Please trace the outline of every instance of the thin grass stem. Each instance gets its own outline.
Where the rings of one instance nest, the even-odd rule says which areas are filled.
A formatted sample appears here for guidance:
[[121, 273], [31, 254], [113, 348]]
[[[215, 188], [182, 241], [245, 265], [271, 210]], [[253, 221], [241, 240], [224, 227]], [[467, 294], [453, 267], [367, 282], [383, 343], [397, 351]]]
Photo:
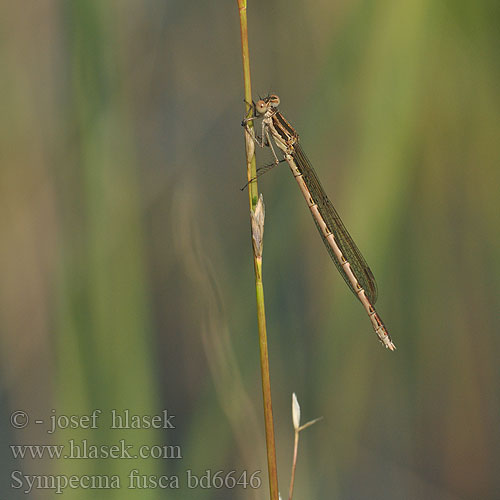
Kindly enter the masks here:
[[[268, 468], [270, 500], [279, 500], [275, 441], [270, 380], [264, 298], [264, 292], [262, 278], [262, 251], [256, 253], [255, 246], [253, 251], [255, 277], [258, 327], [262, 386]], [[252, 109], [252, 97], [250, 71], [247, 20], [247, 0], [237, 0], [238, 4], [240, 22], [241, 42], [246, 110], [247, 117]], [[258, 202], [258, 191], [255, 154], [255, 145], [249, 133], [245, 130], [246, 160], [250, 211], [253, 214]], [[250, 121], [249, 127], [253, 127]]]

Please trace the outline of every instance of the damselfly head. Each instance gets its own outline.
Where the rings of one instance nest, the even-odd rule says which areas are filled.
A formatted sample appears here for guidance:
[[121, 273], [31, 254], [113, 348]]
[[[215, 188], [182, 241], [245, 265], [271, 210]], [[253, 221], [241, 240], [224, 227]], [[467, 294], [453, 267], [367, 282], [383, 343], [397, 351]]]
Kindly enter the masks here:
[[277, 109], [280, 103], [280, 100], [278, 96], [272, 93], [271, 95], [259, 100], [255, 104], [255, 108], [256, 114], [261, 115], [266, 113], [270, 109]]

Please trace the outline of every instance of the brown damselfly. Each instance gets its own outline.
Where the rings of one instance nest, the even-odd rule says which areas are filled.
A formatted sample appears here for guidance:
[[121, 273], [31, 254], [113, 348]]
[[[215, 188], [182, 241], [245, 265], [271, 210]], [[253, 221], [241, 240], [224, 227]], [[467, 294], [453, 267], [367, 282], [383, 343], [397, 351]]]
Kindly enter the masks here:
[[[333, 261], [349, 287], [356, 297], [360, 300], [369, 316], [373, 327], [380, 341], [390, 350], [396, 349], [385, 326], [374, 307], [377, 297], [377, 286], [373, 275], [365, 260], [344, 225], [333, 205], [328, 198], [311, 164], [300, 145], [298, 134], [278, 109], [280, 102], [278, 95], [270, 95], [254, 104], [254, 116], [245, 119], [243, 123], [257, 144], [262, 147], [270, 146], [276, 164], [280, 163], [273, 146], [273, 141], [284, 154], [284, 158], [288, 164], [297, 182], [309, 208], [326, 247]], [[248, 126], [249, 122], [258, 118], [262, 118], [262, 135], [260, 141]]]

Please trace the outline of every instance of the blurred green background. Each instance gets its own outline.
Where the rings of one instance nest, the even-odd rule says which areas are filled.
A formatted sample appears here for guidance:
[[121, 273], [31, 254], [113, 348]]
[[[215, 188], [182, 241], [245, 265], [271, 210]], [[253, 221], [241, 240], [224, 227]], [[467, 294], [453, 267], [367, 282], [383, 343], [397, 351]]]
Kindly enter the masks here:
[[[246, 180], [243, 136], [240, 124], [244, 111], [237, 2], [205, 2], [110, 0], [37, 1], [3, 2], [0, 7], [1, 44], [0, 299], [1, 468], [0, 491], [6, 498], [27, 498], [11, 474], [18, 469], [27, 475], [119, 475], [123, 488], [107, 490], [65, 489], [64, 499], [266, 498], [268, 494], [247, 193], [239, 190]], [[248, 14], [254, 96], [279, 93], [282, 111], [296, 128], [325, 188], [376, 275], [379, 288], [378, 308], [399, 350], [391, 354], [378, 343], [367, 318], [332, 264], [288, 168], [283, 164], [259, 180], [267, 211], [264, 251], [264, 276], [280, 488], [285, 498], [292, 455], [291, 392], [297, 392], [305, 421], [323, 414], [324, 420], [302, 434], [294, 499], [500, 499], [500, 338], [499, 334], [500, 248], [500, 57], [500, 4], [496, 1], [301, 1], [250, 2]], [[67, 444], [69, 439], [100, 445], [126, 443], [181, 446], [182, 459], [13, 459], [11, 444]], [[186, 470], [201, 474], [207, 471], [261, 471], [261, 489], [186, 488]], [[145, 415], [168, 409], [177, 428], [165, 430], [109, 430], [110, 409]], [[34, 420], [57, 415], [90, 414], [95, 408], [104, 411], [98, 429], [65, 429], [52, 434]], [[135, 468], [142, 475], [179, 475], [179, 489], [129, 489], [126, 476]], [[9, 417], [19, 409], [31, 417], [27, 428], [14, 430]], [[54, 490], [33, 488], [29, 498], [56, 498]], [[257, 151], [259, 166], [270, 162], [270, 153]]]

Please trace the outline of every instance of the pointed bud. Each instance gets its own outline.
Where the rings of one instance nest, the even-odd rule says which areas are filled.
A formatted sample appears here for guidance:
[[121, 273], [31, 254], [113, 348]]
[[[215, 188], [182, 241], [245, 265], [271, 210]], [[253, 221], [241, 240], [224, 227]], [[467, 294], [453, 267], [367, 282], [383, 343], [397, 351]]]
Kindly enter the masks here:
[[299, 404], [295, 393], [293, 393], [292, 396], [292, 419], [295, 430], [298, 430], [300, 426], [300, 406]]
[[254, 250], [256, 257], [260, 258], [262, 257], [263, 245], [264, 221], [265, 217], [265, 208], [262, 194], [261, 194], [255, 208], [251, 213], [252, 239]]

